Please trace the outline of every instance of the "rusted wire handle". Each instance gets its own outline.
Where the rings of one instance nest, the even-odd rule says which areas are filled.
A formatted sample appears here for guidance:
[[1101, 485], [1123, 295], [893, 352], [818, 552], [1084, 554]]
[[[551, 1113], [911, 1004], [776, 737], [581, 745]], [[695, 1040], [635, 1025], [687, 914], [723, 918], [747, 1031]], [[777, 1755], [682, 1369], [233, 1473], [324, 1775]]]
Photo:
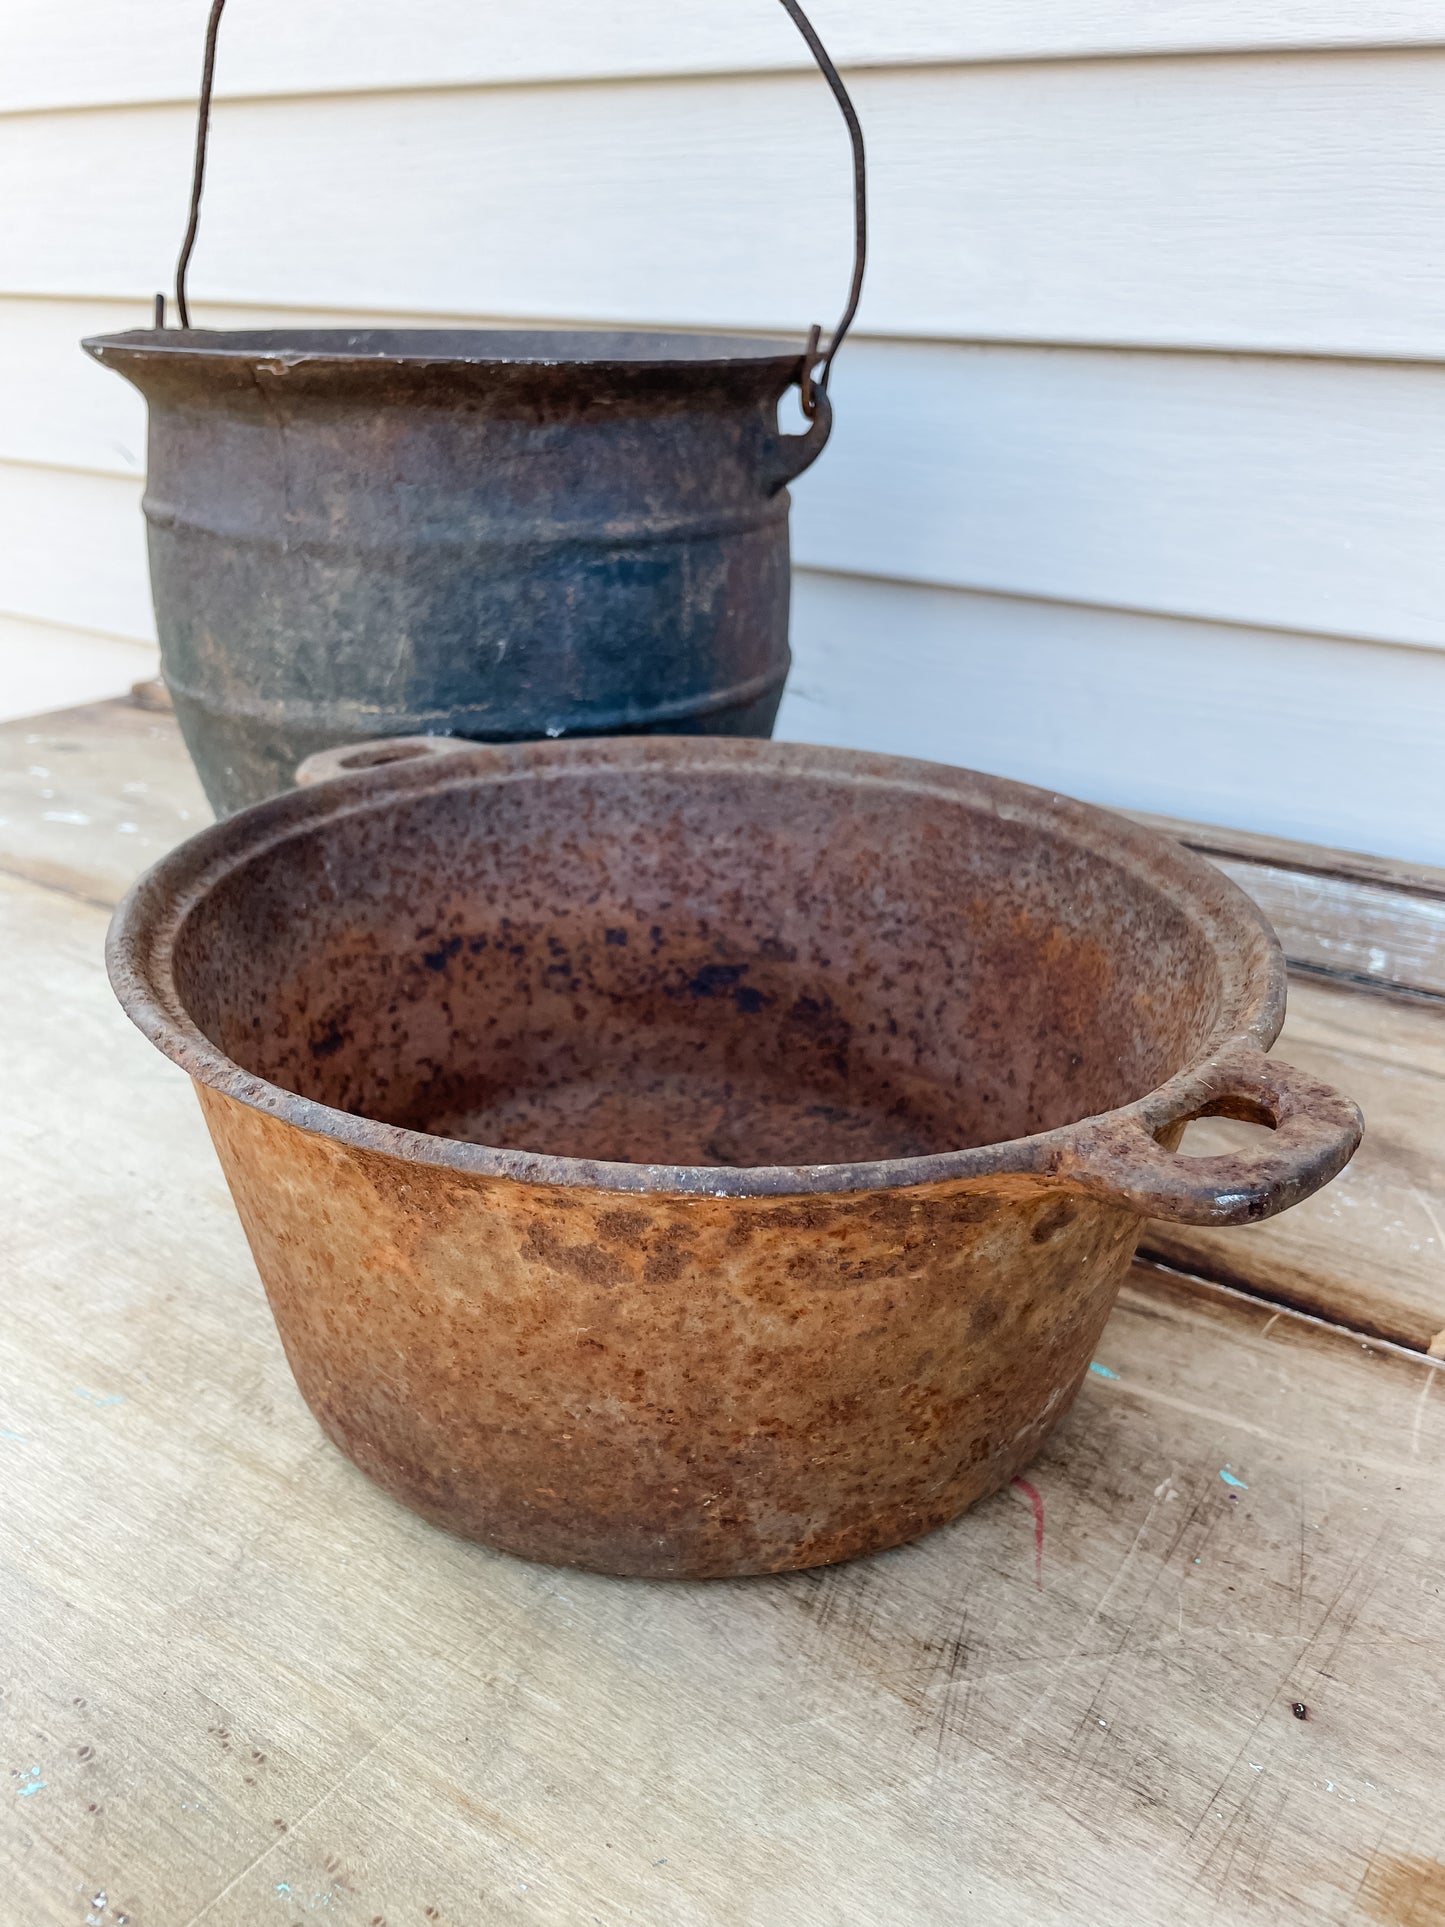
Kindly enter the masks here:
[[[848, 130], [852, 149], [855, 228], [853, 272], [846, 307], [825, 351], [820, 349], [821, 329], [816, 323], [810, 331], [800, 383], [803, 411], [811, 419], [817, 413], [816, 392], [826, 390], [834, 359], [856, 315], [864, 278], [867, 244], [866, 160], [862, 130], [850, 97], [837, 70], [798, 0], [780, 0], [813, 56], [834, 95]], [[188, 225], [176, 268], [175, 299], [181, 328], [190, 328], [187, 286], [189, 267], [197, 238], [207, 156], [218, 31], [226, 0], [212, 0], [206, 33]], [[164, 326], [164, 298], [156, 296], [157, 326]], [[812, 370], [822, 362], [816, 377]]]
[[[1146, 1216], [1193, 1224], [1236, 1225], [1271, 1217], [1318, 1191], [1341, 1171], [1360, 1143], [1364, 1124], [1356, 1106], [1331, 1088], [1253, 1048], [1244, 1048], [1205, 1067], [1184, 1093], [1144, 1102], [1125, 1114], [1103, 1119], [1076, 1141], [1060, 1171], [1096, 1194], [1127, 1205]], [[1272, 1136], [1255, 1150], [1208, 1157], [1184, 1156], [1165, 1148], [1157, 1138], [1188, 1119], [1225, 1115], [1273, 1127]]]

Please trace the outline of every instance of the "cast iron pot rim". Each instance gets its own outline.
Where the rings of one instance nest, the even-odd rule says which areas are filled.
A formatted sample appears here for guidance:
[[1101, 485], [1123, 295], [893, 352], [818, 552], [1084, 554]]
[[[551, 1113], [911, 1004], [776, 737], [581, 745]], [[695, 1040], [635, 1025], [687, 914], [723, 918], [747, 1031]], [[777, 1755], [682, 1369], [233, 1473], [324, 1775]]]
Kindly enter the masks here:
[[[138, 329], [84, 338], [82, 348], [98, 361], [156, 360], [189, 364], [264, 365], [287, 369], [367, 371], [518, 368], [622, 374], [653, 368], [700, 376], [772, 368], [781, 380], [795, 379], [801, 371], [804, 345], [776, 337], [664, 329], [479, 328], [460, 325], [455, 328], [361, 327], [353, 329]], [[357, 344], [380, 336], [419, 344], [392, 353], [370, 350]], [[479, 351], [459, 354], [424, 345], [431, 341], [471, 339]], [[500, 342], [539, 344], [536, 352], [498, 352]], [[588, 343], [610, 344], [611, 352], [582, 352]], [[711, 352], [677, 352], [683, 344]]]
[[[1140, 1126], [1151, 1135], [1202, 1110], [1212, 1072], [1240, 1054], [1267, 1052], [1284, 1022], [1286, 967], [1277, 938], [1257, 905], [1222, 873], [1172, 841], [1105, 810], [1007, 779], [913, 759], [849, 750], [760, 740], [653, 736], [474, 745], [434, 758], [388, 763], [270, 798], [195, 834], [171, 850], [134, 883], [112, 917], [105, 950], [110, 981], [126, 1013], [151, 1042], [201, 1084], [306, 1131], [385, 1156], [480, 1176], [623, 1193], [750, 1197], [854, 1193], [1016, 1175], [1065, 1178], [1093, 1163], [1084, 1142], [1111, 1126]], [[1218, 960], [1223, 978], [1220, 1018], [1205, 1050], [1160, 1086], [1130, 1104], [1037, 1134], [968, 1149], [891, 1160], [791, 1166], [725, 1167], [619, 1163], [487, 1147], [403, 1128], [321, 1104], [244, 1070], [208, 1039], [181, 1004], [170, 964], [187, 917], [221, 881], [248, 863], [332, 818], [386, 809], [392, 801], [493, 781], [556, 780], [578, 770], [759, 773], [916, 792], [1041, 829], [1129, 872], [1161, 893], [1198, 928]]]

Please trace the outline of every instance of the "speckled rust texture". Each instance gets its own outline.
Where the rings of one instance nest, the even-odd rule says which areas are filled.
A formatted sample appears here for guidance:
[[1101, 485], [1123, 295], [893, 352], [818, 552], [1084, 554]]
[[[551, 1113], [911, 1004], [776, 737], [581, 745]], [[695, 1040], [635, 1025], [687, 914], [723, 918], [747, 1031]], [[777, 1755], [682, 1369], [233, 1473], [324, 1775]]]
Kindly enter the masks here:
[[[374, 1479], [433, 1520], [518, 1553], [629, 1574], [713, 1576], [823, 1563], [903, 1541], [948, 1519], [1027, 1462], [1071, 1401], [1147, 1213], [1235, 1223], [1282, 1208], [1338, 1171], [1359, 1136], [1352, 1107], [1263, 1056], [1283, 1017], [1283, 960], [1253, 905], [1198, 859], [1100, 813], [984, 776], [800, 745], [639, 739], [462, 750], [327, 781], [220, 823], [162, 861], [119, 911], [108, 949], [114, 984], [138, 1023], [195, 1078], [300, 1387], [331, 1437]], [[1213, 1109], [1277, 1123], [1269, 1150], [1208, 1162], [1174, 1155], [1185, 1119]]]
[[602, 1160], [744, 1167], [906, 1157], [1017, 1138], [1112, 1108], [1152, 1089], [1206, 1037], [1220, 1009], [1221, 982], [1199, 926], [1138, 876], [1032, 827], [887, 787], [721, 766], [706, 774], [609, 766], [573, 769], [568, 781], [467, 784], [397, 798], [387, 810], [351, 812], [253, 859], [212, 890], [191, 918], [174, 963], [185, 1002], [230, 1057], [270, 1082], [340, 1110], [472, 1142]]
[[300, 1389], [331, 1439], [384, 1488], [437, 1523], [527, 1557], [649, 1577], [739, 1574], [826, 1563], [899, 1543], [946, 1522], [1026, 1464], [1072, 1401], [1135, 1245], [1138, 1218], [1028, 1179], [802, 1199], [641, 1198], [426, 1169], [316, 1136], [202, 1087], [201, 1098]]

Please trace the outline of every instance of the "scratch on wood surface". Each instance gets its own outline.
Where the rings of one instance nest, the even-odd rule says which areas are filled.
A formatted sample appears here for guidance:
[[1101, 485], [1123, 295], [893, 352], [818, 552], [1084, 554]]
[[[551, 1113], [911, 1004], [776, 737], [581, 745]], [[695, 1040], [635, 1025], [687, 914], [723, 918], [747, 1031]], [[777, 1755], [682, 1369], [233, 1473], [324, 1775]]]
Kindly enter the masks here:
[[1430, 1201], [1417, 1185], [1411, 1183], [1410, 1188], [1412, 1194], [1430, 1222], [1436, 1243], [1437, 1252], [1445, 1263], [1445, 1230], [1442, 1230], [1441, 1223]]
[[1212, 1844], [1189, 1880], [1190, 1888], [1201, 1880], [1219, 1846], [1237, 1818], [1255, 1796], [1255, 1782], [1251, 1782], [1241, 1797], [1233, 1802], [1226, 1817], [1220, 1803], [1229, 1784], [1252, 1748], [1262, 1725], [1288, 1692], [1294, 1691], [1311, 1652], [1335, 1618], [1338, 1609], [1358, 1580], [1365, 1580], [1358, 1597], [1344, 1610], [1343, 1621], [1329, 1650], [1312, 1670], [1310, 1691], [1326, 1675], [1378, 1583], [1378, 1550], [1387, 1532], [1384, 1527], [1349, 1565], [1347, 1572], [1308, 1636], [1300, 1643], [1294, 1657], [1270, 1689], [1235, 1754], [1208, 1797], [1182, 1843], [1169, 1841], [1153, 1856], [1156, 1867], [1165, 1857], [1193, 1847], [1212, 1814], [1225, 1818], [1224, 1835]]
[[1353, 1903], [1359, 1904], [1366, 1888], [1370, 1881], [1379, 1856], [1387, 1828], [1382, 1826], [1371, 1846], [1362, 1871], [1351, 1899]]
[[1232, 1802], [1227, 1816], [1220, 1803], [1230, 1782], [1255, 1744], [1260, 1728], [1278, 1702], [1281, 1691], [1295, 1674], [1303, 1651], [1309, 1649], [1307, 1640], [1268, 1692], [1229, 1764], [1212, 1789], [1183, 1840], [1166, 1842], [1155, 1855], [1153, 1863], [1156, 1867], [1166, 1856], [1175, 1857], [1193, 1847], [1212, 1815], [1224, 1819], [1224, 1829], [1219, 1840], [1212, 1843], [1186, 1883], [1191, 1889], [1202, 1880], [1219, 1845], [1227, 1838], [1234, 1823], [1254, 1799], [1257, 1781], [1252, 1780], [1240, 1798]]
[[[1288, 1452], [1296, 1443], [1286, 1431], [1245, 1420], [1236, 1413], [1186, 1400], [1150, 1387], [1131, 1387], [1131, 1394], [1145, 1402], [1213, 1423], [1232, 1432], [1259, 1439]], [[1322, 1446], [1318, 1454], [1321, 1460], [1328, 1458], [1348, 1466], [1363, 1468], [1386, 1475], [1397, 1476], [1416, 1470], [1409, 1460], [1383, 1457], [1359, 1450], [1352, 1440], [1327, 1452]], [[1414, 1366], [1426, 1361], [1421, 1352], [1402, 1353]]]
[[[1225, 1816], [1220, 1812], [1224, 1822], [1222, 1830], [1188, 1880], [1185, 1893], [1207, 1885], [1216, 1903], [1225, 1901], [1237, 1860], [1248, 1836], [1260, 1802], [1262, 1781], [1255, 1775]], [[1278, 1819], [1279, 1807], [1287, 1796], [1287, 1791], [1275, 1805], [1274, 1815], [1263, 1823], [1266, 1841]], [[1255, 1858], [1257, 1863], [1263, 1852], [1257, 1847]]]
[[828, 1658], [839, 1657], [901, 1701], [918, 1720], [913, 1732], [921, 1736], [932, 1730], [935, 1771], [954, 1753], [967, 1725], [974, 1679], [967, 1613], [950, 1601], [944, 1613], [930, 1615], [928, 1631], [904, 1630], [884, 1608], [892, 1595], [878, 1569], [859, 1564], [791, 1574], [774, 1596], [800, 1607], [816, 1633], [826, 1639]]
[[[1311, 1648], [1324, 1631], [1346, 1593], [1358, 1581], [1363, 1580], [1358, 1598], [1346, 1608], [1341, 1626], [1329, 1651], [1314, 1669], [1313, 1680], [1315, 1686], [1330, 1671], [1340, 1650], [1353, 1631], [1361, 1614], [1379, 1585], [1382, 1563], [1379, 1550], [1391, 1531], [1388, 1525], [1382, 1526], [1352, 1565], [1310, 1641]], [[1377, 1628], [1372, 1634], [1372, 1645], [1379, 1632]], [[1301, 1658], [1301, 1666], [1308, 1655], [1308, 1648]]]
[[258, 1866], [285, 1846], [295, 1844], [295, 1831], [346, 1784], [407, 1720], [420, 1713], [437, 1695], [433, 1692], [404, 1708], [341, 1774], [289, 1823], [287, 1833], [280, 1838], [271, 1840], [187, 1920], [184, 1927], [194, 1927], [223, 1900]]
[[1067, 1653], [1061, 1660], [1052, 1662], [1055, 1670], [1044, 1690], [1034, 1699], [1018, 1721], [1003, 1752], [1005, 1756], [1012, 1753], [1021, 1742], [1027, 1729], [1052, 1700], [1066, 1668], [1076, 1661], [1083, 1652], [1088, 1637], [1131, 1568], [1156, 1512], [1163, 1502], [1155, 1496], [1151, 1502], [1126, 1554]]
[[[1106, 1724], [1098, 1710], [1114, 1678], [1116, 1667], [1127, 1650], [1137, 1656], [1148, 1650], [1158, 1650], [1161, 1644], [1157, 1639], [1141, 1647], [1134, 1637], [1158, 1588], [1202, 1512], [1206, 1513], [1204, 1537], [1198, 1542], [1202, 1551], [1220, 1518], [1219, 1509], [1209, 1505], [1212, 1489], [1203, 1481], [1194, 1501], [1157, 1560], [1155, 1571], [1142, 1596], [1135, 1604], [1122, 1631], [1106, 1650], [1104, 1669], [1095, 1683], [1093, 1693], [1078, 1731], [1093, 1737], [1092, 1726]], [[1155, 1505], [1171, 1497], [1174, 1483], [1172, 1474], [1154, 1488]], [[1182, 1605], [1178, 1620], [1183, 1634]]]
[[1424, 1375], [1420, 1391], [1415, 1404], [1411, 1429], [1411, 1456], [1418, 1458], [1421, 1428], [1426, 1404], [1435, 1375], [1432, 1371], [1427, 1370]]
[[[1290, 1800], [1292, 1788], [1287, 1784], [1279, 1784], [1269, 1793], [1260, 1781], [1261, 1791], [1252, 1804], [1250, 1817], [1260, 1816], [1260, 1822], [1256, 1828], [1254, 1850], [1246, 1869], [1242, 1869], [1236, 1884], [1249, 1901], [1261, 1898], [1261, 1874]], [[1228, 1899], [1224, 1884], [1233, 1868], [1238, 1848], [1232, 1851], [1217, 1893], [1217, 1900], [1222, 1906]]]

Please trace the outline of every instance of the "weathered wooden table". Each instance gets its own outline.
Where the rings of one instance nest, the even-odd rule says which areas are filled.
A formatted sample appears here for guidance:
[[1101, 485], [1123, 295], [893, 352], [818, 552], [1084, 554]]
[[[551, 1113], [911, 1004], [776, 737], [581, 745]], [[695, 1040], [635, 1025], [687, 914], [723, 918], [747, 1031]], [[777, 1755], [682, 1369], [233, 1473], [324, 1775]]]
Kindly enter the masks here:
[[1139, 1264], [1075, 1412], [1022, 1485], [917, 1546], [845, 1568], [738, 1584], [646, 1585], [530, 1567], [437, 1534], [385, 1499], [323, 1441], [295, 1392], [190, 1090], [114, 1008], [100, 961], [107, 908], [134, 871], [206, 814], [169, 721], [115, 704], [0, 729], [0, 1038], [5, 1314], [0, 1323], [0, 1649], [4, 1656], [0, 1927], [253, 1927], [294, 1922], [886, 1927], [897, 1924], [1445, 1922], [1445, 1366], [1425, 1355], [1445, 1323], [1445, 1006], [1429, 932], [1445, 901], [1439, 878], [1292, 870], [1288, 851], [1246, 850], [1263, 887], [1300, 894], [1286, 946], [1328, 969], [1341, 890], [1376, 891], [1366, 964], [1298, 982], [1284, 1049], [1361, 1098], [1372, 1128], [1365, 1151], [1333, 1190], [1276, 1224], [1236, 1233], [1149, 1235], [1175, 1269]]

